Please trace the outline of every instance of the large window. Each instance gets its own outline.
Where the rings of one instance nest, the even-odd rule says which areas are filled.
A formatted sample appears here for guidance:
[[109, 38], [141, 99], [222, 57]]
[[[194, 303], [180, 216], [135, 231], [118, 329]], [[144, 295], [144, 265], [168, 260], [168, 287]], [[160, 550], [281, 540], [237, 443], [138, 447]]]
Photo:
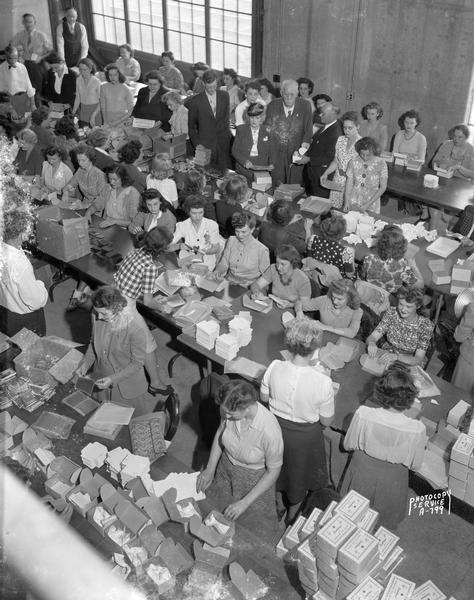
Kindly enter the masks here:
[[258, 47], [252, 38], [254, 29], [252, 11], [254, 5], [261, 4], [261, 0], [91, 0], [95, 39], [116, 45], [127, 42], [136, 50], [156, 54], [168, 49], [173, 51], [176, 59], [191, 63], [199, 61], [206, 62], [216, 69], [221, 70], [225, 67], [235, 68], [239, 74], [249, 77], [252, 75], [252, 47]]

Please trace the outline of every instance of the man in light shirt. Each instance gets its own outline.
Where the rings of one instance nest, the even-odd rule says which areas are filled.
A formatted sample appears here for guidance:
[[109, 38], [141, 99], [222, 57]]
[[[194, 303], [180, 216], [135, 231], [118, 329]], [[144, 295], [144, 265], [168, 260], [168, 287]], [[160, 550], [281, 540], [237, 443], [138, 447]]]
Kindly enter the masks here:
[[66, 12], [64, 17], [58, 26], [56, 32], [58, 53], [65, 61], [68, 68], [77, 66], [80, 59], [87, 57], [89, 49], [86, 27], [77, 21], [77, 11], [73, 8], [69, 8]]
[[19, 57], [17, 47], [10, 45], [5, 49], [6, 60], [0, 66], [0, 91], [8, 93], [11, 97], [12, 111], [12, 118], [19, 119], [24, 117], [25, 113], [30, 112], [36, 109], [35, 100], [35, 89], [31, 83], [26, 67], [18, 61]]

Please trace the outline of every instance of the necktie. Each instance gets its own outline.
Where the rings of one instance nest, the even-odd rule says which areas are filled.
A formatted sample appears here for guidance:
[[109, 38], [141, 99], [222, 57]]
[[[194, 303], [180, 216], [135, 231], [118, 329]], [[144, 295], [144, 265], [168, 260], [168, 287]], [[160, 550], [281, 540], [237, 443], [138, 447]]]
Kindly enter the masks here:
[[292, 113], [291, 109], [289, 112], [288, 110], [287, 119], [290, 120], [291, 120]]
[[216, 107], [214, 97], [209, 97], [209, 99], [212, 111], [214, 116], [215, 116], [216, 112]]
[[16, 68], [16, 65], [9, 65], [8, 67], [9, 69]]
[[31, 32], [28, 32], [27, 43], [27, 49], [29, 50], [31, 48], [32, 42], [32, 37]]

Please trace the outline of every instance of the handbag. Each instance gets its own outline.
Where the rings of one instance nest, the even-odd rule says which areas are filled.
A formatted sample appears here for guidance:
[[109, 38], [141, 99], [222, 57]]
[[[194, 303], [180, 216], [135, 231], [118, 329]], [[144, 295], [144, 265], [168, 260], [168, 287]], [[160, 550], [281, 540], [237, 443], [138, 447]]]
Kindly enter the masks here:
[[149, 458], [151, 463], [166, 453], [166, 445], [164, 435], [166, 416], [164, 412], [157, 412], [143, 415], [132, 419], [129, 424], [129, 428], [133, 453], [140, 456], [144, 456]]

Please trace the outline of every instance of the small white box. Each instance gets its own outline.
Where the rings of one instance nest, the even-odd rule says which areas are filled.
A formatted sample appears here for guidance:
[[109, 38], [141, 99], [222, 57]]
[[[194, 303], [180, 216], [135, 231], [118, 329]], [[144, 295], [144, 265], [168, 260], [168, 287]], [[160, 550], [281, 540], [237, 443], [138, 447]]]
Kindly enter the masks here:
[[463, 400], [460, 400], [449, 412], [447, 418], [447, 423], [451, 425], [455, 428], [459, 428], [460, 423], [462, 419], [465, 415], [468, 409], [470, 408], [470, 404]]
[[421, 585], [422, 586], [417, 587], [410, 600], [446, 600], [446, 595], [442, 593], [440, 589], [430, 580]]
[[469, 465], [471, 457], [473, 453], [474, 447], [474, 438], [466, 434], [462, 433], [456, 441], [451, 451], [451, 459], [457, 462], [465, 465]]

